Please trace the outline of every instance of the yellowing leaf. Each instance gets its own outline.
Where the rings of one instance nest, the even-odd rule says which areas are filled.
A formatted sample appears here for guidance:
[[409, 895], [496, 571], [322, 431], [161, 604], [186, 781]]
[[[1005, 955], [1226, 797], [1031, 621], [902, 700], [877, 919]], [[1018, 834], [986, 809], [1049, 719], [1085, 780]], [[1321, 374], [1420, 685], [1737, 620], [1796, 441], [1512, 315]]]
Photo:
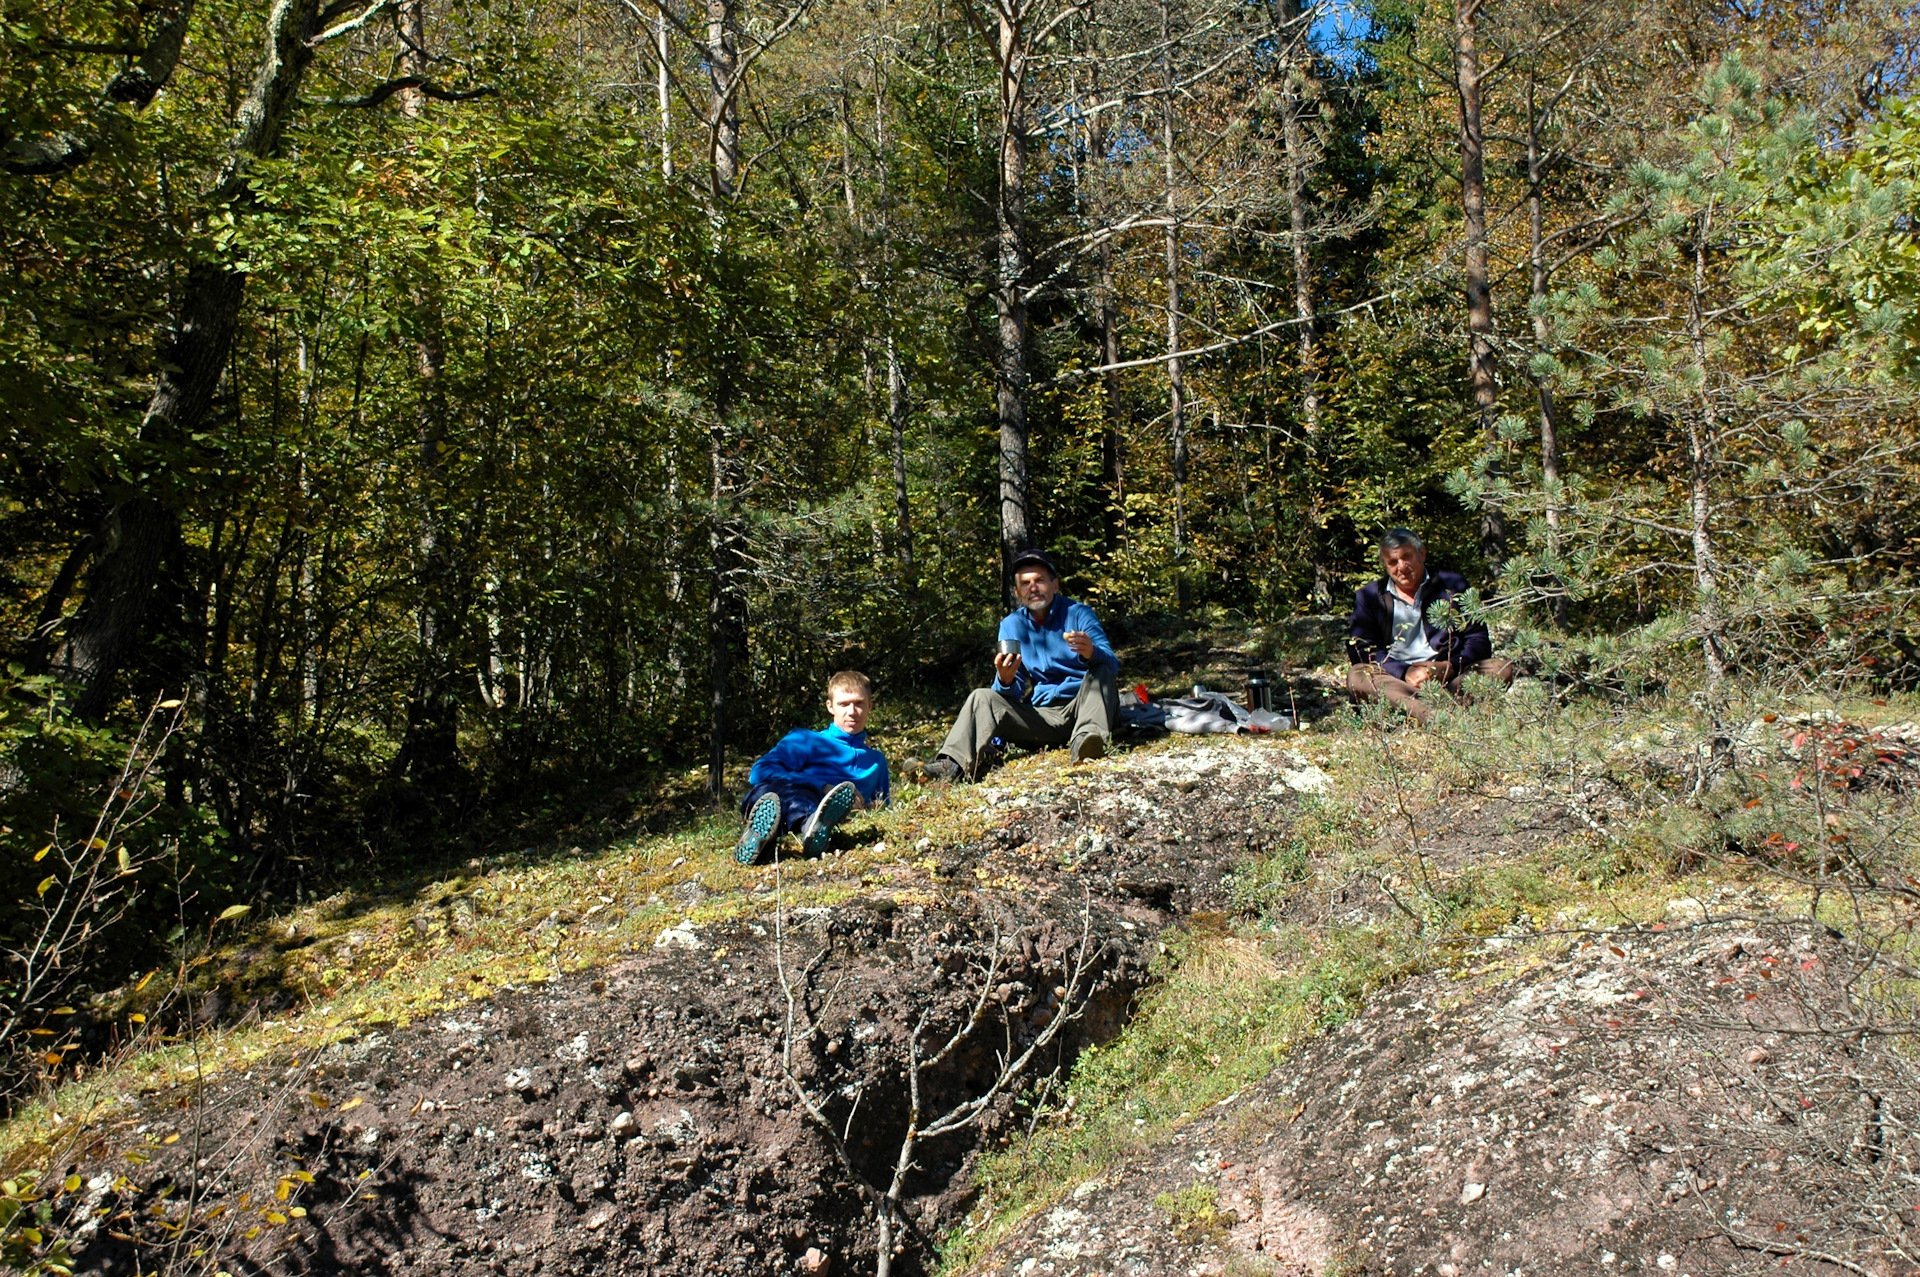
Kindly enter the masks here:
[[128, 1017], [130, 1022], [136, 1024], [144, 1024], [147, 1018], [141, 1013], [133, 1013]]
[[225, 921], [242, 916], [250, 912], [251, 905], [237, 904], [226, 908], [218, 916], [217, 921]]
[[[340, 1107], [340, 1111], [344, 1112], [362, 1105], [365, 1101], [364, 1096], [356, 1096], [343, 1103]], [[307, 1182], [311, 1182], [310, 1176]]]
[[116, 850], [116, 858], [119, 869], [123, 872], [131, 872], [131, 862], [129, 854], [126, 848], [122, 846]]
[[289, 1209], [288, 1214], [295, 1218], [305, 1218], [308, 1212], [305, 1207], [294, 1206]]
[[44, 897], [47, 893], [55, 884], [57, 880], [57, 876], [49, 876], [38, 884], [36, 891], [39, 896]]
[[69, 1174], [63, 1182], [63, 1190], [70, 1193], [78, 1191], [82, 1184], [82, 1178], [77, 1174]]
[[50, 842], [36, 852], [32, 858], [36, 863], [44, 859], [52, 851], [55, 844]]
[[139, 980], [134, 989], [135, 994], [142, 991], [151, 981], [157, 974], [157, 970], [151, 970]]

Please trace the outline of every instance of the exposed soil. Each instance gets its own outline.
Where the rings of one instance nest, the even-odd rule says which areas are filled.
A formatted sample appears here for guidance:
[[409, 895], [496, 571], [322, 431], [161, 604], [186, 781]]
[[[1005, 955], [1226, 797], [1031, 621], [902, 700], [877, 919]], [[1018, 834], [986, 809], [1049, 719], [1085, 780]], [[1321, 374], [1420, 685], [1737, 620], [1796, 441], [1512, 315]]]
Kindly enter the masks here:
[[[1012, 1086], [995, 1089], [998, 1063], [1058, 1025], [1037, 1074], [1120, 1031], [1168, 928], [1225, 904], [1229, 870], [1287, 833], [1300, 796], [1328, 780], [1280, 739], [1207, 738], [1070, 770], [1042, 758], [965, 792], [984, 809], [984, 835], [960, 847], [917, 846], [866, 878], [857, 898], [825, 908], [775, 910], [770, 869], [757, 915], [718, 926], [681, 923], [615, 967], [504, 993], [431, 1022], [366, 1035], [324, 1056], [230, 1078], [142, 1115], [76, 1169], [88, 1186], [84, 1272], [836, 1274], [873, 1271], [876, 1233], [865, 1183], [885, 1186], [907, 1121], [909, 1041], [924, 1059], [968, 1023], [959, 1047], [923, 1074], [919, 1124], [988, 1093], [977, 1124], [920, 1147], [894, 1272], [924, 1272], [932, 1239], [964, 1218], [973, 1161], [1023, 1120]], [[1192, 1119], [1168, 1142], [1046, 1209], [1007, 1238], [976, 1270], [1007, 1275], [1430, 1273], [1916, 1273], [1916, 1075], [1903, 1037], [1861, 1016], [1855, 987], [1865, 957], [1833, 931], [1769, 918], [1763, 899], [1738, 895], [1671, 902], [1665, 922], [1644, 928], [1568, 916], [1550, 932], [1495, 936], [1390, 989], [1294, 1053], [1272, 1077]], [[1544, 844], [1556, 825], [1482, 795], [1418, 823], [1449, 832], [1424, 850], [1442, 867]], [[1382, 916], [1394, 906], [1379, 882], [1357, 879], [1321, 921]], [[795, 1092], [817, 1101], [846, 1135], [849, 1170]], [[194, 1224], [164, 1249], [191, 1198]], [[144, 1142], [148, 1161], [129, 1168], [124, 1150]]]
[[[599, 972], [511, 990], [430, 1022], [368, 1034], [314, 1059], [215, 1081], [124, 1128], [77, 1172], [86, 1183], [81, 1272], [444, 1273], [598, 1271], [643, 1274], [870, 1271], [876, 1237], [869, 1200], [795, 1096], [801, 1086], [842, 1130], [858, 1178], [885, 1187], [907, 1118], [908, 1036], [926, 1057], [985, 1006], [959, 1048], [923, 1076], [921, 1126], [965, 1100], [993, 1092], [974, 1125], [922, 1146], [905, 1194], [910, 1226], [894, 1271], [921, 1272], [935, 1236], [957, 1218], [972, 1156], [1014, 1122], [1017, 1083], [993, 1091], [1002, 1054], [1019, 1052], [1065, 1012], [1069, 1018], [1034, 1069], [1063, 1068], [1083, 1045], [1118, 1033], [1167, 928], [1194, 910], [1219, 908], [1229, 867], [1282, 832], [1296, 788], [1322, 786], [1326, 777], [1273, 741], [1207, 741], [1177, 753], [1140, 752], [1069, 772], [1046, 759], [1022, 766], [1016, 787], [986, 783], [967, 795], [986, 807], [988, 833], [963, 847], [921, 847], [867, 880], [861, 897], [826, 909], [776, 910], [770, 868], [758, 916], [708, 928], [686, 923], [663, 930], [651, 949]], [[120, 1153], [144, 1143], [143, 1161], [129, 1168]]]
[[1003, 1244], [981, 1273], [1029, 1275], [1423, 1273], [1587, 1274], [1912, 1273], [1915, 1250], [1915, 1073], [1896, 1038], [1834, 1031], [1856, 1021], [1841, 988], [1857, 957], [1825, 929], [1731, 920], [1578, 935], [1557, 955], [1515, 973], [1495, 946], [1478, 975], [1417, 977], [1371, 1003], [1359, 1016], [1299, 1050], [1279, 1073], [1197, 1118], [1153, 1156], [1086, 1185]]

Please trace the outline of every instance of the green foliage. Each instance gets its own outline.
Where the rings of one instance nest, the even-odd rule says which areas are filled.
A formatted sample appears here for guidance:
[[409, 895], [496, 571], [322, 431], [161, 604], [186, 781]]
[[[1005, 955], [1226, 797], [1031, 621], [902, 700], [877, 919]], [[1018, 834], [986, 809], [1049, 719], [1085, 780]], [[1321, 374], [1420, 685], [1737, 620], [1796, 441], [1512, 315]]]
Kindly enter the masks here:
[[[55, 1234], [51, 1202], [39, 1192], [37, 1179], [31, 1172], [0, 1182], [0, 1262], [22, 1277], [65, 1277], [73, 1271], [70, 1243]], [[77, 1178], [69, 1181], [68, 1192], [78, 1187]]]

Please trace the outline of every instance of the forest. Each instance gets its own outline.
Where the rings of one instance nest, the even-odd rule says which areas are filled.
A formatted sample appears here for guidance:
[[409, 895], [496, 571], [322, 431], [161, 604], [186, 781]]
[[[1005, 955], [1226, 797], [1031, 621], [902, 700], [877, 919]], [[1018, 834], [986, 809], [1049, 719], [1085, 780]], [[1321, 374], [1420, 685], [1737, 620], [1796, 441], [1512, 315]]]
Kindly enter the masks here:
[[1130, 622], [1251, 624], [1344, 611], [1387, 526], [1411, 525], [1474, 580], [1507, 653], [1570, 695], [1686, 689], [1712, 708], [1749, 686], [1908, 690], [1920, 675], [1919, 556], [1920, 116], [1909, 0], [1392, 0], [1339, 4], [1289, 0], [0, 0], [0, 887], [8, 900], [0, 1034], [86, 985], [124, 979], [182, 929], [431, 852], [435, 838], [579, 801], [599, 785], [704, 768], [710, 793], [788, 723], [814, 715], [824, 674], [855, 665], [891, 694], [961, 685], [989, 636], [1012, 553], [1045, 544], [1123, 639]]

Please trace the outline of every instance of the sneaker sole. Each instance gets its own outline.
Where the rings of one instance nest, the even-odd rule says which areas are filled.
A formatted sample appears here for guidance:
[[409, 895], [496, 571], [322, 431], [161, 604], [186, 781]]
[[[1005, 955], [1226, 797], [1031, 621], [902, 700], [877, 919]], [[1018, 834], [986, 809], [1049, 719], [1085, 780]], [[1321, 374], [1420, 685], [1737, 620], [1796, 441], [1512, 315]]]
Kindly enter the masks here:
[[735, 848], [734, 857], [739, 864], [752, 865], [758, 861], [777, 832], [780, 821], [780, 802], [776, 794], [764, 794], [747, 812], [745, 824]]
[[828, 791], [808, 822], [802, 838], [803, 852], [809, 856], [823, 853], [830, 840], [832, 828], [843, 820], [852, 809], [856, 795], [855, 787], [849, 782], [842, 782]]

